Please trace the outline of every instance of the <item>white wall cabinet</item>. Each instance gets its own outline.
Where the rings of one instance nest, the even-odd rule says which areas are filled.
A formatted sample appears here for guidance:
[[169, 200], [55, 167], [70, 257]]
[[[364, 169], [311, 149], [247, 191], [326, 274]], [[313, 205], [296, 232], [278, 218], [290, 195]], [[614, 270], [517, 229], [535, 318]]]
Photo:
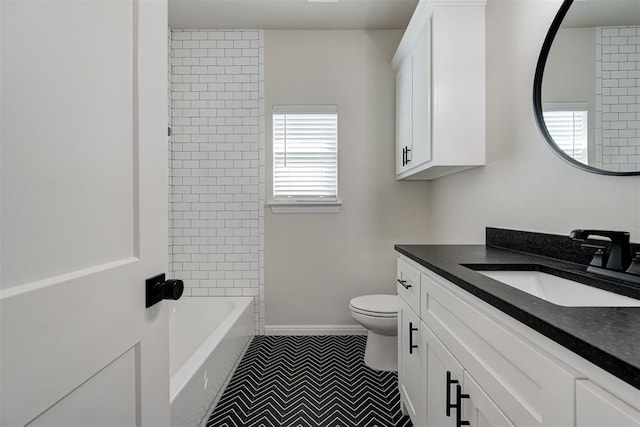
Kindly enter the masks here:
[[432, 179], [485, 164], [485, 26], [484, 11], [486, 0], [470, 0], [462, 3], [454, 0], [420, 0], [391, 63], [396, 73], [396, 179]]
[[[399, 282], [401, 328], [408, 328], [408, 321], [420, 320], [418, 360], [399, 357], [399, 383], [402, 405], [414, 409], [408, 412], [416, 426], [455, 426], [460, 421], [468, 421], [470, 426], [629, 426], [640, 427], [640, 391], [632, 387], [530, 329], [438, 275], [401, 255], [398, 261], [398, 277], [409, 277], [407, 272], [420, 273], [420, 309], [414, 310], [406, 300], [411, 296]], [[402, 338], [398, 341], [400, 354], [408, 343]]]
[[411, 157], [413, 148], [412, 129], [412, 60], [410, 56], [401, 65], [396, 74], [396, 117], [397, 121], [396, 132], [396, 148], [401, 151], [396, 155], [396, 174], [400, 174], [409, 169], [410, 161], [406, 160]]
[[431, 159], [430, 110], [430, 43], [429, 20], [421, 29], [412, 51], [407, 57], [403, 59], [397, 70], [396, 79], [396, 174], [401, 175], [410, 170], [415, 170], [426, 163]]

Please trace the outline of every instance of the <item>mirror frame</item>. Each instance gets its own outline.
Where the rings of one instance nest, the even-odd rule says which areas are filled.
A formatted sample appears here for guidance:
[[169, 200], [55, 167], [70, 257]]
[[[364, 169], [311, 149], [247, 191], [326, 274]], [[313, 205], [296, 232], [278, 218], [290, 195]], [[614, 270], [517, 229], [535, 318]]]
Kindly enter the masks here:
[[559, 148], [553, 139], [549, 132], [543, 117], [542, 100], [542, 85], [544, 70], [552, 44], [559, 29], [574, 0], [564, 0], [559, 9], [549, 29], [544, 41], [538, 60], [534, 76], [533, 93], [533, 102], [535, 118], [539, 129], [548, 146], [552, 149], [554, 153], [567, 163], [584, 171], [603, 175], [622, 176], [631, 176], [640, 175], [640, 171], [626, 172], [609, 171], [604, 169], [599, 169], [592, 166], [586, 165], [574, 159]]

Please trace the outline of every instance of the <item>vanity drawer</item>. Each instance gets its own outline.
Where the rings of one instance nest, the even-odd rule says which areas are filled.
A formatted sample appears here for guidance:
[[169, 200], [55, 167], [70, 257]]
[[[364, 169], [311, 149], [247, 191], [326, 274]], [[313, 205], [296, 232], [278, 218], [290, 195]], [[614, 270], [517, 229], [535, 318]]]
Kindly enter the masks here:
[[412, 265], [412, 261], [405, 258], [398, 258], [397, 267], [397, 293], [411, 308], [416, 314], [420, 315], [420, 274], [418, 269]]

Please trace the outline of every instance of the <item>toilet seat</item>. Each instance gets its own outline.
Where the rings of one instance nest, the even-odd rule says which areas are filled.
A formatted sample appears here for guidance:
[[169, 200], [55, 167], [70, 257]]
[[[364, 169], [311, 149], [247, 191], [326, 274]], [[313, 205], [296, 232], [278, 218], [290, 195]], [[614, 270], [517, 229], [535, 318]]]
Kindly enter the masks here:
[[397, 295], [378, 294], [376, 295], [368, 295], [356, 297], [351, 300], [349, 306], [353, 312], [368, 316], [384, 318], [396, 318], [398, 311], [398, 304]]

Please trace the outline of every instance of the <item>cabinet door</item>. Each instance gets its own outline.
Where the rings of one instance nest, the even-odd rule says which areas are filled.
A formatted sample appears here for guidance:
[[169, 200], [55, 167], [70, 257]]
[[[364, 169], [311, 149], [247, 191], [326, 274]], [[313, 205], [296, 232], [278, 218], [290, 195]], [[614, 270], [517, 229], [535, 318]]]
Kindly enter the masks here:
[[578, 381], [576, 384], [576, 423], [578, 427], [636, 427], [640, 426], [640, 412], [639, 412], [607, 392], [594, 384], [590, 381]]
[[412, 58], [408, 57], [399, 69], [396, 75], [396, 174], [399, 174], [409, 169], [411, 164], [412, 136]]
[[464, 375], [464, 392], [468, 397], [463, 400], [463, 414], [465, 414], [465, 421], [469, 422], [470, 427], [513, 427], [514, 425], [499, 408], [488, 396], [469, 374], [465, 370]]
[[431, 160], [431, 107], [430, 109], [431, 85], [430, 46], [431, 42], [430, 31], [430, 18], [425, 24], [421, 31], [414, 50], [412, 54], [412, 149], [410, 166], [415, 167], [423, 164]]
[[456, 426], [456, 414], [455, 402], [457, 386], [463, 386], [463, 368], [423, 321], [421, 328], [422, 340], [426, 349], [426, 394], [427, 398], [426, 417], [427, 422], [423, 425], [434, 427]]
[[406, 303], [404, 300], [400, 299], [398, 330], [399, 346], [399, 388], [402, 402], [406, 411], [411, 418], [414, 425], [419, 426], [424, 425], [423, 418], [425, 399], [421, 368], [421, 360], [424, 349], [421, 342], [420, 327], [420, 319]]

